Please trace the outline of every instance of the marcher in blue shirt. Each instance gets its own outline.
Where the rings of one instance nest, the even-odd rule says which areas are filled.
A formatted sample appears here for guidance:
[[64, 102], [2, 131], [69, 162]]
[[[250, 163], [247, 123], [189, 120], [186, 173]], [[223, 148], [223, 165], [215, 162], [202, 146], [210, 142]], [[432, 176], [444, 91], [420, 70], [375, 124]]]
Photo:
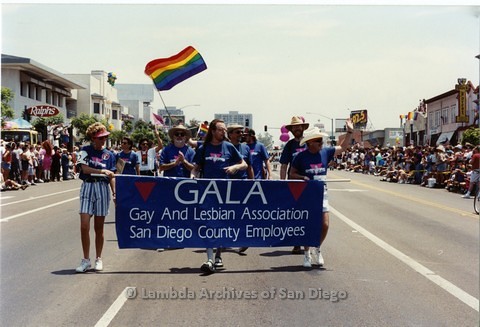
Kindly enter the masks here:
[[[192, 172], [192, 176], [196, 177], [211, 178], [226, 179], [235, 174], [241, 170], [246, 170], [248, 166], [236, 148], [229, 142], [225, 140], [225, 134], [227, 130], [223, 121], [215, 118], [210, 124], [209, 129], [204, 144], [197, 149], [194, 160], [195, 163]], [[215, 263], [213, 259], [213, 248], [207, 248], [207, 261], [202, 264], [201, 270], [208, 273], [215, 272], [216, 267], [223, 267], [223, 262], [220, 256], [216, 256]]]
[[[86, 133], [88, 137], [92, 140], [91, 145], [84, 146], [79, 153], [78, 162], [81, 166], [80, 178], [83, 182], [80, 189], [80, 209], [81, 239], [84, 259], [83, 257], [80, 266], [76, 268], [76, 272], [82, 273], [91, 268], [91, 264], [89, 255], [90, 241], [90, 234], [89, 236], [91, 216], [94, 216], [95, 241], [96, 254], [95, 267], [97, 271], [103, 270], [102, 252], [104, 243], [104, 226], [105, 216], [109, 213], [110, 197], [109, 185], [112, 191], [114, 202], [115, 200], [115, 178], [116, 164], [115, 155], [104, 147], [109, 134], [110, 134], [102, 123], [96, 122], [88, 127]], [[91, 176], [94, 174], [99, 176]]]
[[[306, 149], [306, 145], [300, 145], [300, 141], [302, 140], [304, 131], [309, 127], [309, 123], [305, 123], [303, 118], [297, 116], [293, 116], [290, 124], [284, 126], [288, 131], [293, 134], [294, 138], [289, 140], [285, 145], [282, 151], [279, 162], [281, 163], [280, 170], [280, 179], [282, 180], [287, 179], [289, 174], [292, 161], [295, 156]], [[292, 254], [301, 254], [302, 252], [300, 246], [294, 246], [292, 250]]]
[[191, 131], [182, 125], [178, 125], [178, 126], [171, 128], [168, 132], [171, 142], [170, 144], [163, 148], [160, 157], [160, 171], [163, 171], [163, 176], [168, 177], [182, 177], [189, 178], [192, 170], [194, 166], [193, 161], [195, 155], [195, 151], [191, 147], [186, 144], [191, 137]]
[[228, 177], [231, 179], [253, 179], [253, 171], [251, 165], [251, 158], [250, 149], [246, 143], [242, 143], [243, 131], [243, 125], [234, 124], [227, 126], [227, 132], [228, 138], [233, 145], [239, 152], [247, 164], [247, 170], [240, 170], [236, 173]]
[[271, 179], [271, 175], [270, 156], [264, 144], [257, 141], [254, 129], [249, 129], [246, 135], [246, 143], [250, 150], [251, 158], [251, 164], [253, 171], [254, 179]]
[[[346, 122], [347, 133], [341, 145], [333, 147], [323, 148], [323, 141], [329, 136], [315, 127], [309, 130], [305, 131], [305, 135], [299, 144], [307, 146], [307, 150], [300, 153], [293, 159], [289, 176], [290, 179], [300, 179], [305, 181], [314, 180], [316, 176], [322, 176], [326, 177], [329, 163], [335, 156], [340, 154], [346, 150], [350, 142], [353, 131], [353, 124], [349, 118]], [[329, 226], [329, 211], [327, 190], [327, 186], [325, 183], [323, 202], [323, 219], [320, 243], [321, 246], [327, 235]], [[309, 247], [305, 246], [303, 267], [312, 267], [312, 260]], [[323, 266], [324, 260], [319, 247], [314, 249], [314, 256], [318, 265]]]
[[117, 162], [117, 168], [120, 161], [123, 165], [123, 170], [120, 174], [127, 175], [140, 175], [140, 164], [139, 159], [137, 153], [132, 151], [133, 145], [133, 140], [128, 137], [123, 137], [121, 145], [122, 151], [116, 154]]

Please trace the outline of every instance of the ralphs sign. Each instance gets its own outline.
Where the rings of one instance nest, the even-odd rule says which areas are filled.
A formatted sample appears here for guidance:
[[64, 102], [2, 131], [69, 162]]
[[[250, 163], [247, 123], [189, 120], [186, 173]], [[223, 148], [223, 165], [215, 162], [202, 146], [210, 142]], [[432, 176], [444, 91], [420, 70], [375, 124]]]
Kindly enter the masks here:
[[40, 106], [35, 106], [28, 108], [27, 107], [27, 111], [31, 116], [44, 117], [50, 117], [58, 115], [60, 113], [59, 109], [53, 106], [47, 105], [38, 105]]
[[319, 246], [322, 221], [322, 208], [324, 183], [320, 181], [239, 180], [192, 179], [118, 175], [116, 179], [117, 202], [116, 209], [116, 229], [119, 248], [126, 248], [213, 247], [236, 247], [249, 246], [262, 247], [300, 245]]

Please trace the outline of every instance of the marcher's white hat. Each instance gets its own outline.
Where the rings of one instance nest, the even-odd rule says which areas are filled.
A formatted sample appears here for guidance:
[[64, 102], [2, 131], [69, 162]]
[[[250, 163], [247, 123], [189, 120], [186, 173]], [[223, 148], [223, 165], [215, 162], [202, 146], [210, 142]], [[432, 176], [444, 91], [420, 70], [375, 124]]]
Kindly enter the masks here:
[[300, 145], [304, 145], [307, 142], [316, 139], [321, 138], [323, 139], [328, 138], [328, 134], [321, 132], [318, 127], [315, 127], [308, 129], [304, 132], [304, 136], [302, 140], [300, 141]]

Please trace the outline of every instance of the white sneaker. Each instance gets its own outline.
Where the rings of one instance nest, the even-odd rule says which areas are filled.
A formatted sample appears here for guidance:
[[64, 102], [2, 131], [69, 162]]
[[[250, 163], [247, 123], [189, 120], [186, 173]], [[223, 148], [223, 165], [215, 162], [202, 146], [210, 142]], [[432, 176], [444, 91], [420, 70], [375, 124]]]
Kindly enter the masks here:
[[465, 198], [469, 199], [470, 197], [470, 193], [467, 192], [467, 193], [462, 196], [462, 198]]
[[320, 248], [316, 248], [315, 250], [317, 253], [317, 261], [319, 266], [323, 266], [324, 264], [324, 259], [321, 253]]
[[97, 271], [102, 271], [103, 269], [103, 262], [101, 258], [97, 258], [95, 261], [95, 265], [94, 269]]
[[310, 252], [309, 250], [305, 250], [304, 258], [303, 267], [310, 268], [312, 267]]
[[80, 273], [84, 273], [85, 272], [89, 269], [91, 268], [91, 264], [90, 259], [82, 259], [80, 266], [76, 268], [76, 272]]
[[217, 257], [215, 258], [215, 262], [214, 264], [215, 268], [222, 267], [223, 267], [223, 262], [221, 257]]

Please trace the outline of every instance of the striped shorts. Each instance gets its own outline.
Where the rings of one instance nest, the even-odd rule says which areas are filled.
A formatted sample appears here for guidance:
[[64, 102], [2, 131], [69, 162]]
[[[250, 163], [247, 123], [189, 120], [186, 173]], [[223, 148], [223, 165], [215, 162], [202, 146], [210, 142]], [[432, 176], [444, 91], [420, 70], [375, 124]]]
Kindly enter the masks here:
[[107, 216], [109, 212], [110, 198], [110, 188], [108, 183], [100, 182], [89, 183], [84, 181], [81, 186], [80, 193], [80, 207], [79, 214], [88, 213], [89, 215], [100, 216]]

